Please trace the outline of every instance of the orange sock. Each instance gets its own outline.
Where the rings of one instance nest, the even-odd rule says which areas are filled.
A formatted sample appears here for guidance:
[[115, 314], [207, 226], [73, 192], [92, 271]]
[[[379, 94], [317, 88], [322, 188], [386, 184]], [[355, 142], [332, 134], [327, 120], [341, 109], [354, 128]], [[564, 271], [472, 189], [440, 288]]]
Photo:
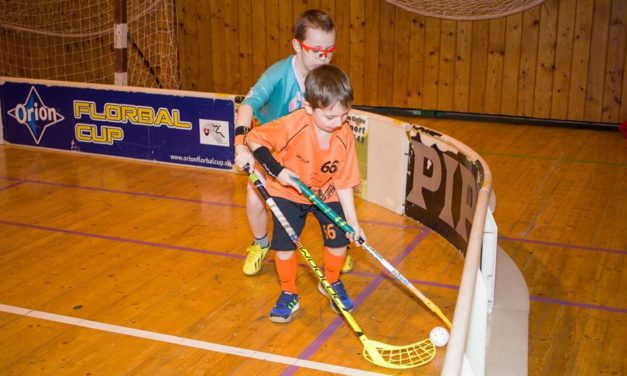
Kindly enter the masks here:
[[342, 267], [343, 267], [345, 256], [336, 256], [331, 253], [326, 246], [324, 249], [324, 264], [325, 276], [329, 283], [333, 283], [339, 280], [340, 272]]
[[293, 294], [297, 293], [296, 285], [297, 263], [297, 258], [294, 251], [291, 257], [286, 260], [282, 260], [275, 255], [275, 263], [278, 276], [280, 281], [280, 285], [282, 290]]

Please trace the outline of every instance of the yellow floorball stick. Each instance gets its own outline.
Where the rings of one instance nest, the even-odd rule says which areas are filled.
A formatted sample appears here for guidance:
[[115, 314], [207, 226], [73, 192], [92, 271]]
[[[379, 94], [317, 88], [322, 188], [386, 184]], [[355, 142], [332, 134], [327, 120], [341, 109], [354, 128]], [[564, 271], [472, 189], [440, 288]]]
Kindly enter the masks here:
[[[414, 286], [395, 268], [376, 251], [376, 250], [361, 238], [358, 242], [361, 247], [365, 249], [379, 261], [386, 269], [415, 295], [433, 312], [445, 323], [450, 330], [452, 325], [448, 319], [439, 308], [439, 307], [423, 294]], [[338, 226], [347, 233], [354, 234], [354, 230], [347, 224], [345, 220], [334, 211], [312, 192], [313, 191], [297, 178], [291, 177], [299, 186], [303, 194]]]
[[351, 314], [346, 310], [341, 301], [308, 251], [301, 242], [298, 236], [284, 216], [255, 173], [250, 170], [249, 179], [260, 193], [269, 207], [307, 262], [313, 270], [327, 293], [331, 298], [351, 328], [358, 337], [363, 346], [363, 356], [372, 363], [383, 367], [395, 369], [406, 369], [421, 366], [429, 362], [435, 357], [436, 350], [429, 338], [406, 346], [395, 346], [372, 340], [365, 335]]

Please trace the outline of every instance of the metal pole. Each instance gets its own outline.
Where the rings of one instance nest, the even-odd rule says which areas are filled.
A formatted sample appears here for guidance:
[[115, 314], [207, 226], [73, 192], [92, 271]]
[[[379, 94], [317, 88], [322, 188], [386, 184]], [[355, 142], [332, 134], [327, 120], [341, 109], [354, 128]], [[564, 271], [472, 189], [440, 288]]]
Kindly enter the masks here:
[[114, 84], [124, 86], [128, 85], [127, 61], [127, 38], [128, 34], [127, 13], [127, 0], [114, 0], [115, 17], [114, 32], [114, 46], [116, 61], [116, 70], [114, 74]]

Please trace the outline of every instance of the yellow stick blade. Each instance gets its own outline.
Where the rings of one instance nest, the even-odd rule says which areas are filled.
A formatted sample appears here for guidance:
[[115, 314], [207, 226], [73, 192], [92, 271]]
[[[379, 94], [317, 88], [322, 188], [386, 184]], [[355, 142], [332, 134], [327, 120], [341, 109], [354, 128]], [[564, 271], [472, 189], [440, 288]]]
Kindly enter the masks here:
[[396, 369], [404, 369], [417, 367], [428, 363], [435, 357], [436, 349], [430, 339], [426, 339], [410, 345], [402, 346], [394, 346], [371, 340], [364, 342], [364, 347], [363, 356], [372, 363], [382, 367]]

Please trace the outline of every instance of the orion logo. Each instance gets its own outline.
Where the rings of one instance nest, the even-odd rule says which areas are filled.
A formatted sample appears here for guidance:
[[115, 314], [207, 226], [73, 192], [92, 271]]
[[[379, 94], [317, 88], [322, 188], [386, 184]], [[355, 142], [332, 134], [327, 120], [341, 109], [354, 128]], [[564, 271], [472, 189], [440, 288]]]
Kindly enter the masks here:
[[8, 111], [9, 115], [17, 120], [18, 123], [26, 126], [30, 132], [36, 144], [38, 145], [46, 129], [50, 126], [64, 120], [64, 117], [58, 113], [56, 109], [47, 107], [34, 86], [32, 86], [27, 98], [23, 104], [16, 105], [14, 109]]

